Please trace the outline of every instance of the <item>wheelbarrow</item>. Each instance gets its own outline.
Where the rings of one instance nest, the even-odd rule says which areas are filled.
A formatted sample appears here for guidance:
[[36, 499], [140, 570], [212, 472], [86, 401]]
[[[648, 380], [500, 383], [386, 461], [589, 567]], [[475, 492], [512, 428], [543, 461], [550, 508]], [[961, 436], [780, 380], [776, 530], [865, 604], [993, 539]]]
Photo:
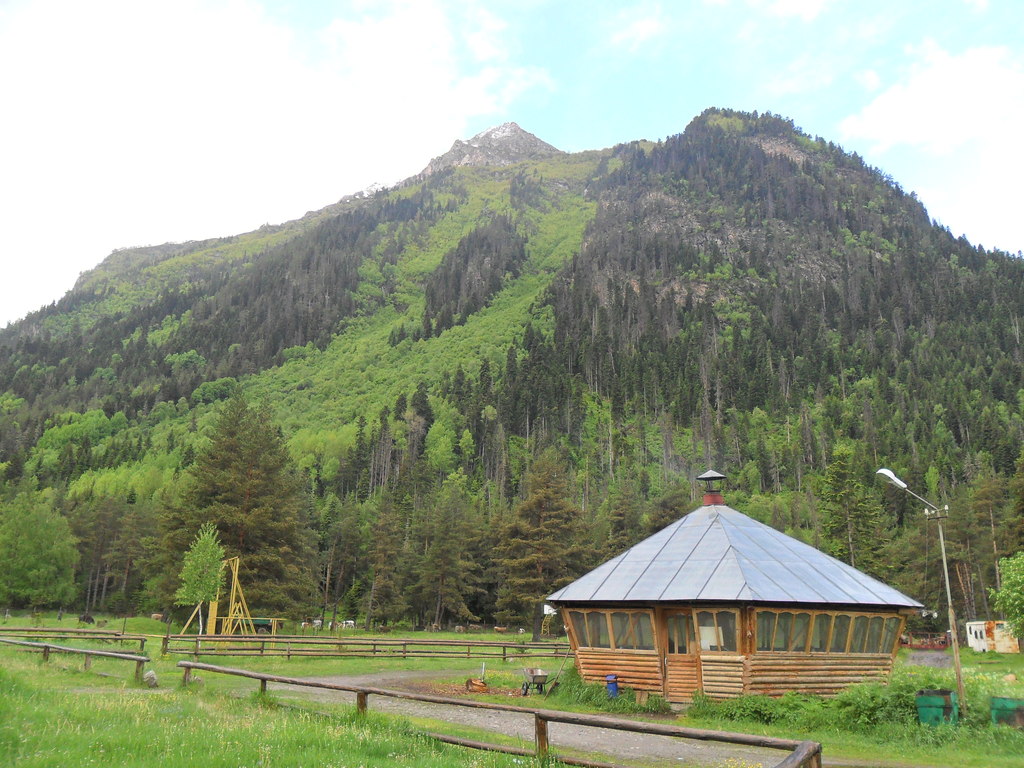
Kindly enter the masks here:
[[548, 678], [548, 673], [539, 668], [524, 668], [523, 673], [524, 681], [522, 685], [522, 696], [527, 696], [531, 687], [542, 695], [544, 691], [544, 686]]

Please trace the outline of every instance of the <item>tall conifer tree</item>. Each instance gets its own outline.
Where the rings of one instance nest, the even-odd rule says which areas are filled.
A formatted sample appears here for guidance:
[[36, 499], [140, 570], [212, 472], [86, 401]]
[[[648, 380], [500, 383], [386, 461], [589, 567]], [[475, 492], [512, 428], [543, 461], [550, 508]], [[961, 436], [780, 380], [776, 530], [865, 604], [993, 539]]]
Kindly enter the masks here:
[[543, 617], [543, 602], [546, 595], [570, 582], [581, 573], [584, 565], [580, 526], [582, 513], [569, 499], [569, 484], [562, 461], [553, 448], [548, 448], [536, 459], [526, 480], [526, 496], [514, 509], [501, 528], [496, 557], [502, 577], [497, 604], [499, 619], [505, 622], [531, 622], [534, 640], [539, 639]]
[[180, 558], [204, 522], [215, 525], [228, 557], [238, 555], [241, 559], [240, 577], [250, 608], [296, 616], [309, 613], [314, 599], [316, 562], [311, 528], [304, 516], [300, 481], [292, 466], [284, 440], [266, 407], [250, 405], [241, 393], [236, 393], [225, 404], [210, 436], [210, 443], [200, 452], [189, 472], [190, 483], [181, 502], [167, 510], [163, 520], [164, 546], [180, 566]]

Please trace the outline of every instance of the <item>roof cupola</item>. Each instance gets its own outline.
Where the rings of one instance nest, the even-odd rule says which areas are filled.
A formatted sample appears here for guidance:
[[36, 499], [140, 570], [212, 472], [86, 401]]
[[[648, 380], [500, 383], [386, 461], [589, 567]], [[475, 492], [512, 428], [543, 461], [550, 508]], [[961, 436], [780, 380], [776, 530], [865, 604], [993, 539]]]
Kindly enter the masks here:
[[703, 499], [704, 506], [719, 505], [724, 504], [724, 499], [721, 492], [721, 484], [726, 478], [726, 476], [714, 470], [709, 470], [696, 478], [696, 479], [705, 483], [705, 491]]

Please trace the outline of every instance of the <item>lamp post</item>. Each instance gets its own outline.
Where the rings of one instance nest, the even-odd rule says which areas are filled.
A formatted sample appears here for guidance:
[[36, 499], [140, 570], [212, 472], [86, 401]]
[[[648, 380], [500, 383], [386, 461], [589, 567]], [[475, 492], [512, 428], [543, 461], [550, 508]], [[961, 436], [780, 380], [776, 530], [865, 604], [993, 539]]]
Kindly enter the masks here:
[[880, 475], [890, 484], [904, 491], [926, 505], [925, 514], [926, 519], [933, 519], [937, 521], [942, 559], [946, 594], [948, 606], [948, 617], [954, 654], [954, 663], [957, 687], [957, 691], [961, 709], [966, 712], [966, 701], [960, 657], [957, 625], [952, 601], [942, 521], [948, 514], [949, 509], [948, 504], [941, 508], [923, 498], [909, 489], [906, 483], [899, 478], [889, 469], [884, 468], [877, 470], [876, 474]]

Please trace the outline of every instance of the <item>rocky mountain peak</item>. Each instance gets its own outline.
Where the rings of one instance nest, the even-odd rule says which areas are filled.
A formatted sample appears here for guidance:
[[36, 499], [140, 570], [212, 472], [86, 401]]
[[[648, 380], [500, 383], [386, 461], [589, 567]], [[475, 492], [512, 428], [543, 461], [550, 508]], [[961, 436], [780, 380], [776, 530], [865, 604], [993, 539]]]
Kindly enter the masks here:
[[469, 165], [508, 165], [523, 161], [561, 153], [561, 151], [528, 132], [514, 122], [507, 122], [481, 132], [467, 140], [456, 140], [447, 153], [433, 159], [420, 174], [426, 176], [450, 167]]

